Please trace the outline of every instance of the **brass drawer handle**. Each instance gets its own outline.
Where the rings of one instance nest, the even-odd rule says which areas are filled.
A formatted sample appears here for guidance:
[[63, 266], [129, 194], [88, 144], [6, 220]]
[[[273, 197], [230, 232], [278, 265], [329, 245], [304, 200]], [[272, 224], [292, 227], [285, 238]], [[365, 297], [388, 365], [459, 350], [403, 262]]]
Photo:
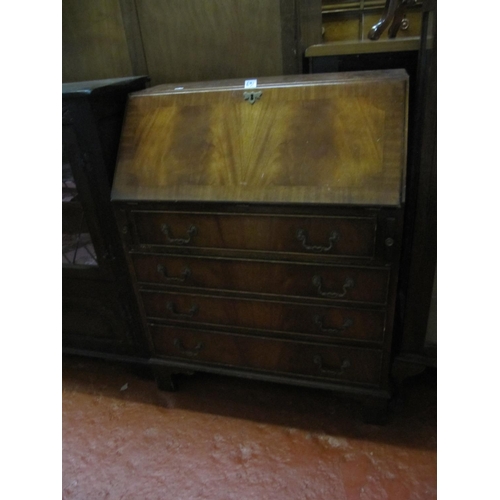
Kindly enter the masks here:
[[198, 230], [195, 225], [191, 225], [187, 232], [188, 236], [188, 239], [176, 238], [171, 237], [170, 227], [166, 224], [161, 225], [161, 231], [166, 235], [168, 243], [179, 245], [183, 245], [187, 244], [191, 242], [191, 238], [197, 235]]
[[323, 365], [323, 361], [320, 355], [316, 355], [312, 361], [318, 366], [318, 370], [320, 373], [332, 376], [338, 376], [344, 374], [346, 370], [351, 367], [351, 363], [347, 358], [342, 361], [340, 368], [336, 369], [325, 368]]
[[180, 313], [176, 311], [176, 307], [174, 303], [170, 301], [168, 302], [167, 303], [167, 309], [175, 319], [189, 319], [196, 315], [199, 309], [197, 305], [193, 305], [186, 313]]
[[334, 298], [341, 298], [345, 297], [349, 289], [354, 287], [354, 281], [351, 277], [347, 277], [343, 285], [343, 292], [327, 292], [322, 290], [322, 285], [321, 276], [315, 275], [312, 279], [312, 283], [317, 289], [318, 294], [325, 297]]
[[191, 274], [191, 273], [190, 269], [186, 267], [182, 273], [180, 277], [169, 277], [166, 269], [163, 265], [159, 264], [157, 267], [157, 272], [162, 275], [163, 278], [168, 282], [184, 282], [188, 279]]
[[202, 349], [204, 349], [204, 343], [200, 342], [191, 350], [184, 347], [182, 343], [182, 339], [176, 338], [174, 340], [174, 344], [177, 349], [183, 354], [188, 356], [193, 357], [197, 356]]
[[333, 248], [333, 244], [340, 238], [338, 232], [334, 231], [331, 232], [328, 241], [330, 246], [318, 246], [308, 245], [306, 242], [307, 238], [307, 234], [305, 230], [300, 228], [296, 233], [296, 237], [302, 244], [303, 248], [309, 251], [318, 252], [328, 252]]
[[336, 335], [342, 333], [353, 325], [353, 319], [347, 318], [341, 326], [337, 328], [325, 328], [323, 324], [323, 317], [316, 315], [314, 318], [314, 322], [319, 328], [321, 332]]

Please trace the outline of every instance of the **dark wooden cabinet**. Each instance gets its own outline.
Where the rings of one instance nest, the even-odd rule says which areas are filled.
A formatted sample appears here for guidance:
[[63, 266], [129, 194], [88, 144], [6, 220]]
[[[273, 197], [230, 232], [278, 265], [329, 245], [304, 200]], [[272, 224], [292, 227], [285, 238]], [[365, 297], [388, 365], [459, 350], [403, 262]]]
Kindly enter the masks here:
[[417, 88], [416, 104], [413, 110], [414, 131], [412, 138], [414, 154], [411, 182], [408, 189], [408, 206], [402, 264], [403, 262], [401, 285], [399, 293], [398, 346], [393, 371], [398, 380], [419, 373], [429, 366], [437, 367], [437, 349], [435, 343], [427, 343], [426, 339], [436, 276], [437, 254], [437, 9], [435, 0], [423, 0], [422, 36], [417, 78], [414, 83]]
[[62, 327], [64, 352], [103, 354], [117, 354], [142, 357], [147, 351], [141, 337], [140, 324], [125, 260], [110, 201], [110, 194], [123, 118], [128, 93], [146, 88], [147, 77], [117, 79], [63, 84], [62, 91], [62, 264], [62, 296], [63, 302]]
[[116, 215], [152, 357], [161, 387], [172, 388], [171, 373], [198, 370], [338, 390], [384, 405], [390, 395], [390, 366], [393, 354], [393, 324], [403, 224], [407, 129], [408, 77], [403, 70], [385, 71], [259, 79], [255, 90], [245, 90], [243, 80], [157, 87], [131, 95], [124, 126], [112, 195]]

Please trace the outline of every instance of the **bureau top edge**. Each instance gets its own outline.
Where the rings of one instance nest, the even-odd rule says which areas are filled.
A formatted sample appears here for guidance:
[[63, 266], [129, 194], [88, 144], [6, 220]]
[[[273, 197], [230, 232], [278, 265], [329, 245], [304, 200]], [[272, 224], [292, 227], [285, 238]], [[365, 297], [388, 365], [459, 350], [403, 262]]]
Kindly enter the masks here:
[[168, 210], [191, 211], [195, 205], [200, 211], [200, 206], [212, 210], [222, 206], [229, 210], [244, 213], [254, 212], [259, 213], [266, 210], [273, 210], [279, 207], [290, 210], [294, 213], [303, 213], [306, 209], [327, 211], [332, 209], [345, 211], [354, 210], [362, 211], [396, 210], [404, 208], [405, 203], [402, 198], [396, 199], [391, 203], [386, 200], [379, 202], [372, 200], [368, 202], [359, 201], [349, 202], [327, 201], [323, 199], [302, 201], [283, 201], [267, 199], [260, 201], [249, 199], [216, 199], [184, 198], [180, 199], [174, 198], [169, 198], [165, 195], [151, 196], [144, 195], [140, 196], [123, 194], [115, 190], [111, 192], [110, 201], [115, 205], [135, 209], [139, 206], [143, 209], [146, 204], [161, 211]]
[[129, 98], [134, 98], [153, 95], [176, 94], [195, 92], [207, 92], [252, 89], [244, 87], [247, 81], [255, 81], [255, 89], [272, 88], [277, 88], [314, 85], [326, 85], [389, 80], [406, 81], [410, 78], [404, 69], [357, 71], [347, 72], [312, 74], [289, 75], [255, 78], [243, 78], [197, 82], [171, 83], [158, 85], [141, 91], [130, 93]]

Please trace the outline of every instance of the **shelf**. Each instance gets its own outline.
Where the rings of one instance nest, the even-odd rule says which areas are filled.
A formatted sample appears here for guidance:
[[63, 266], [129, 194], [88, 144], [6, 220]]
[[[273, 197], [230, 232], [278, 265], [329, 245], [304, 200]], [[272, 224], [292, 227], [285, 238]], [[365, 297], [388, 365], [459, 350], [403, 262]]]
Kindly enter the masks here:
[[365, 41], [357, 41], [335, 42], [313, 45], [307, 48], [305, 52], [305, 57], [317, 57], [345, 55], [364, 54], [393, 52], [410, 51], [418, 51], [420, 47], [420, 37], [414, 37], [403, 39], [393, 39], [373, 41], [369, 40]]

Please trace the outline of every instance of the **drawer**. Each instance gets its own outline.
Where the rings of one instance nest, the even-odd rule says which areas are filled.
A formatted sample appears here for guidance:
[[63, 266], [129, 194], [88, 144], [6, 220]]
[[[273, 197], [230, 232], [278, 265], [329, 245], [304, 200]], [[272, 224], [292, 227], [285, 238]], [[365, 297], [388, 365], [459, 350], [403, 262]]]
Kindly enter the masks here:
[[384, 334], [385, 311], [353, 309], [318, 305], [304, 305], [280, 302], [231, 298], [210, 297], [197, 295], [163, 292], [143, 291], [141, 295], [146, 315], [150, 319], [163, 319], [172, 322], [185, 322], [208, 326], [245, 328], [255, 330], [302, 334], [317, 337], [325, 340], [332, 339], [340, 339], [361, 341], [382, 342]]
[[287, 263], [260, 261], [250, 261], [231, 259], [160, 255], [133, 254], [132, 258], [138, 283], [188, 287], [191, 288], [302, 297], [331, 300], [385, 304], [387, 297], [389, 274], [388, 269], [309, 264]]
[[202, 363], [219, 364], [268, 372], [299, 375], [323, 379], [328, 379], [375, 385], [380, 383], [382, 352], [378, 350], [319, 345], [302, 342], [272, 339], [264, 339], [239, 335], [198, 331], [150, 324], [150, 331], [156, 355]]
[[375, 217], [326, 217], [219, 214], [131, 211], [137, 234], [138, 244], [215, 249], [273, 252], [362, 257], [373, 257], [376, 228]]

